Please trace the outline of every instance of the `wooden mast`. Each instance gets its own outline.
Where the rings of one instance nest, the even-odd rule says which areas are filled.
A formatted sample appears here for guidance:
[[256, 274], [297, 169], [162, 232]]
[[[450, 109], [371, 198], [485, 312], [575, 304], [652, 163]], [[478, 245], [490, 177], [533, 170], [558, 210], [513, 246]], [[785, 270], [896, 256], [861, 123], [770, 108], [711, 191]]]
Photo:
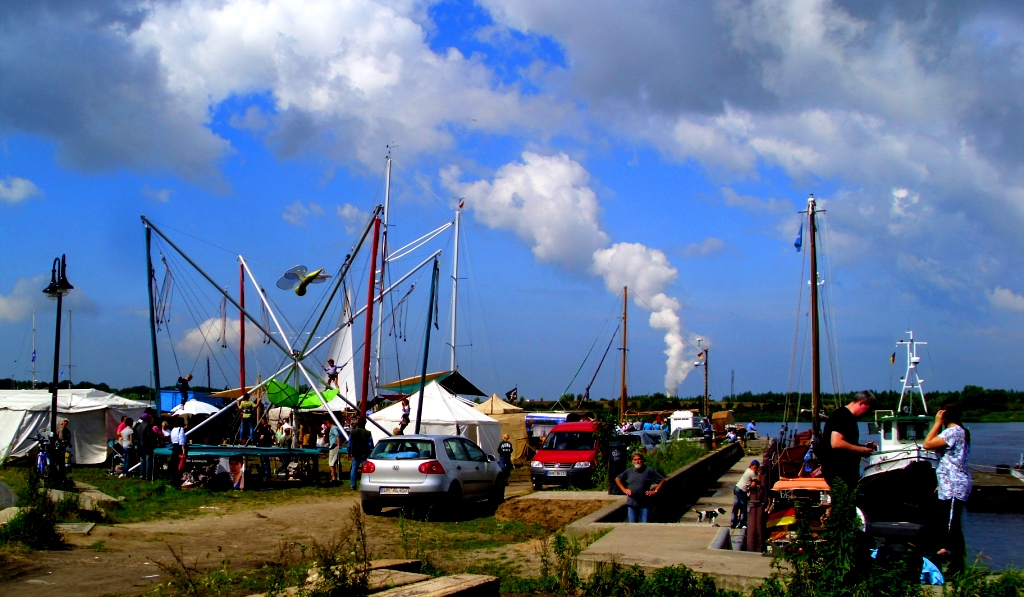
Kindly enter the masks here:
[[808, 227], [810, 238], [810, 248], [809, 252], [810, 266], [810, 304], [812, 359], [811, 367], [812, 379], [812, 433], [815, 440], [820, 438], [820, 412], [821, 408], [820, 387], [819, 309], [818, 298], [818, 280], [815, 215], [816, 211], [816, 202], [812, 193], [808, 200]]
[[628, 305], [628, 287], [624, 286], [623, 291], [623, 309], [622, 322], [623, 328], [622, 339], [621, 380], [620, 411], [620, 422], [624, 421], [627, 408], [627, 392], [626, 369], [627, 347], [627, 327]]
[[372, 246], [367, 299], [367, 307], [364, 346], [364, 359], [362, 383], [362, 392], [360, 398], [360, 417], [365, 418], [367, 407], [367, 395], [369, 388], [369, 383], [371, 356], [371, 342], [373, 327], [373, 312], [375, 299], [374, 295], [378, 250], [380, 243], [381, 218], [377, 215], [374, 219], [374, 238]]

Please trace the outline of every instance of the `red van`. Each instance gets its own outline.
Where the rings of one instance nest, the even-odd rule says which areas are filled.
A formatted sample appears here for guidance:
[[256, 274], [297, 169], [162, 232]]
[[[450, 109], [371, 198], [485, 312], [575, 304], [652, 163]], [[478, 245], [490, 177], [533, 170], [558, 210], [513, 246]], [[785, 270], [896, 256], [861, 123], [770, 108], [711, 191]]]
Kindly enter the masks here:
[[599, 449], [599, 436], [597, 424], [591, 420], [559, 424], [553, 427], [531, 463], [531, 478], [534, 488], [539, 490], [545, 485], [570, 485], [584, 487], [591, 484], [591, 475], [597, 464]]

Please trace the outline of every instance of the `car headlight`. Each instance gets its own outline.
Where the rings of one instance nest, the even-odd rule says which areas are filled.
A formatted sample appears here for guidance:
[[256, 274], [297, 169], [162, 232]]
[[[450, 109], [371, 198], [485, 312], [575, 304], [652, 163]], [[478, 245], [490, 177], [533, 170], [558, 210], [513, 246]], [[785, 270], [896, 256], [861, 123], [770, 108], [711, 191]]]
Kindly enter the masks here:
[[574, 466], [574, 468], [582, 469], [589, 468], [591, 467], [591, 463], [588, 461], [582, 461], [580, 462], [576, 462]]
[[540, 461], [532, 461], [531, 463], [531, 467], [534, 468], [543, 468], [543, 463]]

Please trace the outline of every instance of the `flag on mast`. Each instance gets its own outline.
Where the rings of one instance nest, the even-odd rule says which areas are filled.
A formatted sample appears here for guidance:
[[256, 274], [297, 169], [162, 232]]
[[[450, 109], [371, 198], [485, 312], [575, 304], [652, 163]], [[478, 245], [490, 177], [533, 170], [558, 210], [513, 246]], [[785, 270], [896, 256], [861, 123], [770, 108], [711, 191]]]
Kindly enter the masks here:
[[505, 394], [508, 401], [512, 402], [517, 400], [517, 386], [516, 386]]
[[794, 243], [797, 252], [800, 252], [802, 247], [803, 222], [802, 221], [799, 230], [798, 235]]
[[896, 354], [895, 352], [891, 355], [890, 359], [890, 363], [893, 364], [895, 363]]
[[36, 360], [36, 350], [33, 350], [31, 354], [31, 362], [35, 362]]

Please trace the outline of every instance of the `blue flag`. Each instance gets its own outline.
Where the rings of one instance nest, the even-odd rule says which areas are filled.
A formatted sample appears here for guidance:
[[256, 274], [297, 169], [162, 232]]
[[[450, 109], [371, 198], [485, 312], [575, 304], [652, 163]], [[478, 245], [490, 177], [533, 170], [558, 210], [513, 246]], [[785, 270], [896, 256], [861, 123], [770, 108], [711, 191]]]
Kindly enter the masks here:
[[36, 352], [34, 349], [31, 355], [31, 362], [35, 362], [36, 360]]
[[797, 238], [794, 243], [795, 249], [800, 253], [802, 246], [803, 224], [801, 223]]

